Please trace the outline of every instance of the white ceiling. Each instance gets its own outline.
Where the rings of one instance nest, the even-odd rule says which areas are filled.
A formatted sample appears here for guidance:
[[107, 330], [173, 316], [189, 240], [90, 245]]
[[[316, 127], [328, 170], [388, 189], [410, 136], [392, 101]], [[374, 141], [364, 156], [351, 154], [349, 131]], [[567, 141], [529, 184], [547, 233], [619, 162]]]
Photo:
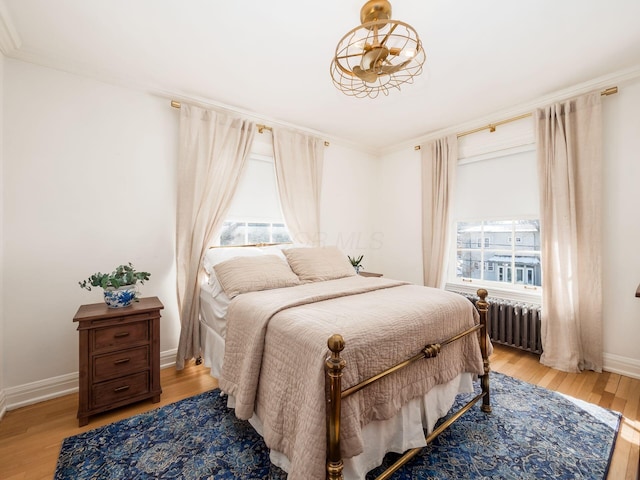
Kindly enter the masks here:
[[393, 18], [409, 23], [420, 33], [427, 56], [424, 72], [414, 84], [375, 100], [347, 97], [332, 86], [328, 68], [338, 40], [359, 22], [359, 11], [365, 0], [326, 0], [314, 2], [302, 0], [252, 0], [0, 0], [0, 46], [7, 56], [95, 77], [182, 100], [192, 99], [256, 114], [260, 118], [297, 126], [374, 149], [409, 141], [452, 125], [459, 125], [616, 72], [634, 69], [640, 65], [640, 0], [392, 0]]

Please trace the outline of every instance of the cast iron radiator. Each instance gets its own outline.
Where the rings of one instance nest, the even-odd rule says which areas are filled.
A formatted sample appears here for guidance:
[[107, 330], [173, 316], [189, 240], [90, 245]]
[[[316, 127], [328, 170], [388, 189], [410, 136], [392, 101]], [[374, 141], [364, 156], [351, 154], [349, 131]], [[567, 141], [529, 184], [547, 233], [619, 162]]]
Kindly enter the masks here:
[[[488, 315], [488, 331], [492, 342], [513, 347], [538, 354], [542, 354], [541, 333], [541, 306], [502, 299], [488, 298], [487, 300], [490, 304]], [[468, 298], [474, 305], [478, 299], [478, 295], [460, 292], [456, 292]]]

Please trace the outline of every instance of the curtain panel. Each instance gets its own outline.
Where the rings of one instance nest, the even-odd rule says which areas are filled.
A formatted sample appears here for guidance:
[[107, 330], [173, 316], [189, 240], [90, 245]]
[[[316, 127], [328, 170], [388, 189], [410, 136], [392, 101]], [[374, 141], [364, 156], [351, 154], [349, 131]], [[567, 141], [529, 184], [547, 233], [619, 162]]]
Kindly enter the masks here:
[[423, 226], [422, 231], [423, 265], [424, 285], [437, 288], [443, 288], [446, 278], [449, 247], [449, 236], [456, 170], [458, 158], [458, 144], [456, 134], [421, 145], [422, 177], [422, 218]]
[[601, 181], [603, 169], [602, 148], [601, 96], [598, 91], [537, 110], [537, 148], [541, 211], [543, 293], [542, 298], [542, 337], [543, 351], [541, 363], [560, 370], [572, 372], [588, 369], [600, 372], [603, 364], [602, 323], [602, 188]]
[[317, 246], [320, 242], [320, 205], [324, 151], [324, 142], [320, 139], [295, 131], [273, 127], [273, 140], [275, 171], [282, 210], [286, 224], [293, 240], [297, 243]]
[[218, 112], [182, 103], [181, 107], [177, 202], [176, 260], [178, 305], [180, 313], [181, 328], [175, 368], [182, 369], [185, 362], [200, 355], [199, 302], [200, 285], [204, 279], [201, 264], [206, 250], [212, 243], [225, 218], [252, 145], [255, 128], [254, 123]]

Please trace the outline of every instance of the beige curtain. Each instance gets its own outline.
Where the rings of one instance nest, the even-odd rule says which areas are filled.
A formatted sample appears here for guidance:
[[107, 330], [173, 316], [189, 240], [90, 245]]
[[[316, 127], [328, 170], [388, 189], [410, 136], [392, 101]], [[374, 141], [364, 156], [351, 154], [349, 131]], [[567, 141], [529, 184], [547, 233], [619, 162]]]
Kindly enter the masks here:
[[541, 210], [543, 294], [542, 335], [543, 353], [541, 363], [563, 371], [576, 372], [585, 369], [601, 372], [603, 363], [602, 330], [602, 268], [601, 264], [602, 232], [602, 186], [601, 98], [599, 93], [594, 93], [537, 110], [537, 139]]
[[457, 139], [456, 135], [452, 135], [421, 145], [422, 169], [422, 201], [423, 235], [422, 239], [423, 255], [424, 285], [443, 289], [446, 278], [450, 221], [458, 153]]
[[240, 175], [250, 151], [256, 126], [251, 122], [183, 103], [181, 107], [178, 181], [176, 256], [178, 305], [180, 310], [181, 330], [175, 367], [182, 370], [185, 361], [200, 355], [199, 306], [199, 287], [204, 278], [201, 263], [207, 248], [212, 244], [214, 235], [222, 225], [234, 194]]
[[320, 245], [320, 202], [324, 153], [324, 144], [322, 140], [299, 132], [273, 127], [273, 136], [274, 158], [278, 189], [283, 213], [289, 232], [295, 242], [310, 245]]

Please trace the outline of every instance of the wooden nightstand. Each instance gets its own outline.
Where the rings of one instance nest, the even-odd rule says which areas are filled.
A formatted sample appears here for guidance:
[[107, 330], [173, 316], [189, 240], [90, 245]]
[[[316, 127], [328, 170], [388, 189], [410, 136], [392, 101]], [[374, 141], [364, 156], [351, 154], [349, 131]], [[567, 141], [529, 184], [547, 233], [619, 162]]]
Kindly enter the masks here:
[[160, 382], [160, 311], [164, 306], [157, 297], [148, 297], [123, 308], [109, 308], [103, 303], [81, 305], [72, 321], [78, 322], [79, 340], [79, 405], [77, 417], [81, 427], [89, 422], [89, 416], [142, 400], [151, 398], [154, 403], [160, 402], [161, 387]]
[[384, 274], [370, 272], [360, 271], [359, 274], [360, 276], [367, 277], [382, 277], [383, 275]]

